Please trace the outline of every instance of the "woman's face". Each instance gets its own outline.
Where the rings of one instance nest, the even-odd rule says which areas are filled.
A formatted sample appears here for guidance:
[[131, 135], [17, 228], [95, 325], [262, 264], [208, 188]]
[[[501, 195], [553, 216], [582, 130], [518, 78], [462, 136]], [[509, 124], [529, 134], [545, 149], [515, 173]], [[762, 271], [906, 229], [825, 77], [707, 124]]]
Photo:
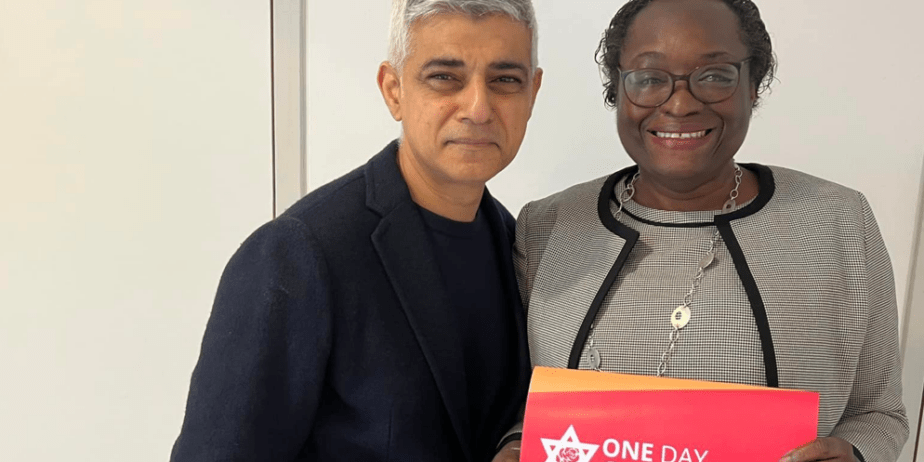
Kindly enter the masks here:
[[[620, 138], [628, 154], [640, 167], [643, 177], [669, 187], [691, 190], [713, 181], [728, 181], [720, 174], [727, 172], [731, 160], [745, 139], [756, 91], [750, 80], [749, 66], [745, 63], [741, 67], [738, 88], [730, 98], [717, 103], [705, 104], [693, 97], [686, 81], [676, 82], [674, 92], [668, 101], [656, 108], [646, 108], [635, 105], [626, 98], [621, 81], [617, 102], [617, 125]], [[646, 68], [660, 69], [676, 75], [684, 75], [701, 66], [714, 63], [737, 63], [748, 57], [748, 49], [741, 40], [737, 16], [720, 0], [657, 0], [639, 13], [630, 27], [621, 56], [620, 67], [623, 71]]]

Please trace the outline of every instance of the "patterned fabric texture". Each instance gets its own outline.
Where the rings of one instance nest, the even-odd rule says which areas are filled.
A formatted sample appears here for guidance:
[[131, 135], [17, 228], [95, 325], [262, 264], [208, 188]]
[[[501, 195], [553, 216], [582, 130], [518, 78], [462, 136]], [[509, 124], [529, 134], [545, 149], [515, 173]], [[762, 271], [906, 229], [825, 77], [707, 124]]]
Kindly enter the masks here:
[[[628, 203], [619, 221], [608, 227], [603, 214], [615, 212], [614, 200], [634, 168], [586, 183], [526, 205], [519, 215], [514, 256], [527, 323], [533, 365], [589, 369], [588, 333], [602, 356], [602, 370], [654, 376], [671, 330], [669, 315], [689, 290], [698, 262], [705, 254], [718, 225], [726, 227], [716, 245], [716, 255], [692, 301], [692, 320], [683, 331], [665, 375], [672, 377], [762, 385], [778, 381], [779, 387], [820, 392], [819, 436], [838, 436], [856, 446], [868, 461], [895, 461], [909, 433], [902, 400], [895, 286], [889, 258], [871, 210], [862, 193], [787, 168], [746, 165], [760, 177], [761, 191], [756, 199], [723, 216], [718, 212], [663, 212]], [[769, 328], [765, 345], [761, 342], [760, 317]], [[585, 319], [596, 298], [599, 308], [594, 319]]]

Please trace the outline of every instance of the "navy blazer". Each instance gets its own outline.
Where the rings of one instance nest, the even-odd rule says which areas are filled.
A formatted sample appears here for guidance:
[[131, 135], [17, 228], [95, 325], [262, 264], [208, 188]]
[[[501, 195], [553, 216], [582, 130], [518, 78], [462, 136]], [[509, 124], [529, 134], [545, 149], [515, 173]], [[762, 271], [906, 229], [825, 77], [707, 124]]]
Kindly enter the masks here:
[[[422, 217], [397, 166], [397, 142], [393, 142], [363, 166], [309, 194], [276, 219], [261, 227], [241, 245], [223, 274], [203, 340], [200, 358], [192, 377], [184, 424], [172, 452], [172, 461], [483, 461], [492, 458], [495, 447], [472, 447], [462, 344]], [[491, 442], [497, 442], [516, 420], [518, 404], [525, 400], [530, 371], [523, 313], [512, 265], [513, 217], [485, 191], [481, 206], [502, 249], [504, 287], [516, 330], [505, 334], [515, 337], [517, 367], [507, 374], [509, 401], [499, 403], [501, 419], [490, 423]]]

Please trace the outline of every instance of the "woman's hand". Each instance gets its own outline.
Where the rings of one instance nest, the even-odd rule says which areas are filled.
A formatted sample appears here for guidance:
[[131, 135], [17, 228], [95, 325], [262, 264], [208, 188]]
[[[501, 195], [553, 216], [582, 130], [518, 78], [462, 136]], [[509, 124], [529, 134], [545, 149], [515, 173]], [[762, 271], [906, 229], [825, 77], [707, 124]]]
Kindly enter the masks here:
[[492, 462], [518, 462], [520, 454], [520, 446], [521, 442], [517, 440], [508, 443], [498, 452], [492, 460]]
[[819, 438], [809, 443], [799, 447], [791, 451], [781, 458], [779, 462], [805, 462], [816, 461], [859, 462], [855, 456], [853, 450], [853, 446], [848, 442], [840, 438], [834, 437], [827, 437], [823, 438]]

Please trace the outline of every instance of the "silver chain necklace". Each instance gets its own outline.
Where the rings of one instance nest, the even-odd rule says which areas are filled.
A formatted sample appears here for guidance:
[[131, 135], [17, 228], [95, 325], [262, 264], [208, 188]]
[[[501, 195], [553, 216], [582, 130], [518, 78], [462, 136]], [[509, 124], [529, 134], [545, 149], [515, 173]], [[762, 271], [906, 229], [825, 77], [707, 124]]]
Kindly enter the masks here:
[[[721, 237], [718, 227], [710, 240], [709, 249], [697, 265], [697, 270], [692, 280], [691, 287], [684, 297], [681, 305], [674, 309], [670, 316], [670, 322], [673, 328], [670, 334], [668, 347], [662, 354], [656, 373], [656, 377], [662, 377], [667, 370], [674, 350], [679, 340], [682, 329], [688, 325], [692, 317], [692, 312], [691, 308], [694, 295], [700, 287], [706, 270], [715, 261], [716, 245]], [[625, 203], [631, 200], [635, 193], [635, 184], [640, 175], [637, 171], [618, 198], [618, 208], [614, 215], [618, 221], [621, 216]], [[594, 337], [595, 325], [591, 324], [588, 340], [588, 347], [590, 364], [593, 370], [600, 371], [602, 360], [601, 354], [595, 345]], [[735, 185], [722, 209], [723, 213], [730, 211], [735, 208], [743, 175], [741, 168], [735, 163]]]

